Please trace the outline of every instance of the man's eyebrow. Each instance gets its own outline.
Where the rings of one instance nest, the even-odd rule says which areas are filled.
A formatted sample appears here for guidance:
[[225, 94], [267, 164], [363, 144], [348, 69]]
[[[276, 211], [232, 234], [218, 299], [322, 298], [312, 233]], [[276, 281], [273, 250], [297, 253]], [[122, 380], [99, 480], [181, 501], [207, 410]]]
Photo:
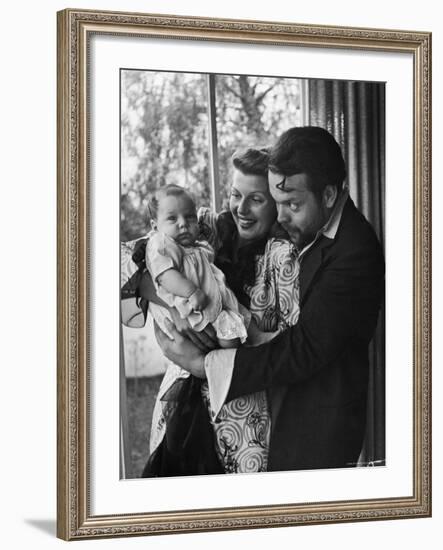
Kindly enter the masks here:
[[285, 189], [286, 177], [286, 175], [281, 181], [276, 184], [276, 188], [280, 190], [280, 191], [287, 192], [287, 189]]

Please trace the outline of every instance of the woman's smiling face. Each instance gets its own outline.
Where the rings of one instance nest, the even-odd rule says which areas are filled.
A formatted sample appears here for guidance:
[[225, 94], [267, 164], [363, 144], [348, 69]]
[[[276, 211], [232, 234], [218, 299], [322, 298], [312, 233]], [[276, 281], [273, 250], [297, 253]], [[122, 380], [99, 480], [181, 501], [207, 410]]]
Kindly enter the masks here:
[[260, 175], [243, 174], [240, 170], [234, 168], [234, 175], [230, 198], [230, 210], [233, 216], [239, 235], [239, 242], [240, 246], [248, 242], [257, 240], [266, 236], [276, 219], [277, 213], [275, 203], [269, 191], [269, 187], [267, 177]]

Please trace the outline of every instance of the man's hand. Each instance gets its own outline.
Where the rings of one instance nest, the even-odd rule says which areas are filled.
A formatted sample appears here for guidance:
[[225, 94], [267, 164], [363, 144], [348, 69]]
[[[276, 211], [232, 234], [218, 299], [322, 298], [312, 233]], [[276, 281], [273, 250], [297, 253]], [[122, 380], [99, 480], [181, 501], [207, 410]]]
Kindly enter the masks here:
[[204, 364], [205, 354], [187, 338], [178, 332], [173, 323], [169, 322], [169, 319], [164, 319], [168, 330], [173, 338], [172, 340], [162, 331], [158, 325], [154, 322], [155, 333], [157, 341], [165, 356], [174, 363], [186, 370], [191, 374], [202, 379], [206, 379]]
[[210, 324], [206, 326], [204, 330], [200, 332], [194, 331], [190, 325], [187, 319], [182, 319], [176, 308], [168, 308], [177, 332], [184, 336], [189, 340], [202, 352], [206, 354], [207, 352], [219, 347], [217, 337], [214, 328]]

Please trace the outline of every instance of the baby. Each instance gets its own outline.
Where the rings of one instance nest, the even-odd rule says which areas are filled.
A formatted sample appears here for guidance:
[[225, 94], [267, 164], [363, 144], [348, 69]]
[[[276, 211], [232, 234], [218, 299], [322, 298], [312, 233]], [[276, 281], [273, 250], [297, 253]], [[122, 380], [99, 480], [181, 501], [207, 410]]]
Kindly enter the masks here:
[[[208, 324], [212, 324], [216, 332], [220, 347], [237, 347], [247, 339], [247, 333], [243, 318], [239, 311], [238, 301], [232, 291], [226, 287], [224, 274], [213, 264], [214, 254], [212, 247], [206, 242], [197, 240], [199, 229], [195, 204], [190, 194], [180, 186], [168, 185], [157, 192], [149, 204], [152, 231], [149, 233], [146, 248], [146, 264], [159, 296], [168, 306], [176, 308], [182, 318], [187, 318], [192, 328], [198, 332], [203, 330]], [[170, 315], [166, 309], [152, 304], [150, 310], [162, 330], [168, 334], [164, 319]]]

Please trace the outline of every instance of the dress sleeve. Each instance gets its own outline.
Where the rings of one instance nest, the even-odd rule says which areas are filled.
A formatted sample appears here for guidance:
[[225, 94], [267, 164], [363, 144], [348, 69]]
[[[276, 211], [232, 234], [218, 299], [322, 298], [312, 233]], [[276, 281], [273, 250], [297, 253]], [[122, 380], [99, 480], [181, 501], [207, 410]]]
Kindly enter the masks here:
[[209, 208], [205, 207], [200, 207], [197, 214], [199, 229], [199, 233], [198, 240], [207, 241], [216, 252], [219, 247], [219, 238], [217, 228], [217, 219], [218, 215]]
[[210, 413], [212, 420], [216, 420], [219, 413], [225, 402], [230, 386], [233, 372], [236, 353], [237, 349], [222, 349], [214, 350], [208, 353], [205, 358], [205, 372], [208, 384], [210, 408]]
[[126, 242], [121, 242], [121, 317], [123, 325], [133, 328], [142, 328], [145, 324], [147, 313], [147, 302], [139, 298], [137, 292], [140, 276], [140, 272], [136, 263], [133, 261], [132, 256], [136, 247], [138, 240]]
[[270, 239], [267, 244], [265, 253], [270, 275], [270, 283], [274, 288], [275, 302], [279, 330], [295, 325], [298, 319], [300, 310], [299, 305], [299, 284], [300, 264], [297, 251], [293, 244], [289, 241], [285, 239]]
[[206, 241], [197, 241], [196, 244], [200, 250], [206, 257], [209, 263], [213, 263], [215, 258], [215, 255], [213, 247]]
[[183, 256], [181, 248], [174, 240], [159, 232], [154, 232], [149, 236], [146, 248], [146, 265], [155, 284], [159, 276], [166, 271], [170, 269], [175, 269], [181, 272]]

